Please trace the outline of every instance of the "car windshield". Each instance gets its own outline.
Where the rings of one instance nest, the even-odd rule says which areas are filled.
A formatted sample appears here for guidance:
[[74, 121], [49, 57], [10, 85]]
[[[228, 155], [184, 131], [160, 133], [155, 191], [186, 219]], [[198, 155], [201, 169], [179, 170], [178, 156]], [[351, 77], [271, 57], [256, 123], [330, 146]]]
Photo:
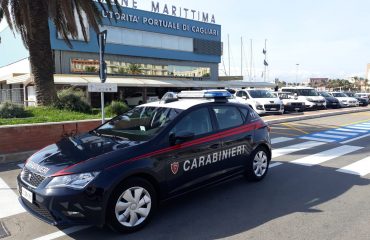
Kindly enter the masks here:
[[141, 106], [133, 109], [124, 114], [117, 117], [108, 122], [97, 129], [95, 133], [99, 135], [117, 137], [125, 139], [132, 141], [146, 141], [150, 139], [155, 136], [175, 118], [182, 110], [178, 109], [159, 107], [155, 107]]
[[250, 90], [248, 91], [251, 97], [254, 98], [276, 98], [273, 94], [266, 90]]
[[332, 97], [329, 93], [325, 92], [320, 92], [320, 95], [326, 98], [328, 98]]
[[298, 89], [297, 92], [299, 96], [318, 96], [318, 93], [313, 89]]
[[333, 96], [336, 97], [347, 97], [347, 95], [343, 93], [333, 93]]
[[357, 96], [353, 93], [347, 93], [345, 94], [349, 97], [355, 97]]

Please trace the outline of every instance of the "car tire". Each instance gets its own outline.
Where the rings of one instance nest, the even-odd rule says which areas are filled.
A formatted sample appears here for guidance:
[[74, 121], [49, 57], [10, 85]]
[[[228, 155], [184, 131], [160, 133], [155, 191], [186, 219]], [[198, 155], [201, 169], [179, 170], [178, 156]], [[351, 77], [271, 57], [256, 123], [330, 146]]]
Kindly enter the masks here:
[[155, 189], [149, 182], [142, 178], [132, 178], [126, 180], [115, 190], [110, 198], [107, 208], [107, 224], [112, 229], [119, 232], [128, 233], [137, 231], [144, 227], [150, 220], [157, 207], [157, 195]]
[[270, 160], [271, 160], [271, 157], [266, 147], [259, 146], [251, 154], [246, 165], [245, 172], [244, 174], [247, 180], [252, 181], [260, 181], [265, 178], [268, 172]]

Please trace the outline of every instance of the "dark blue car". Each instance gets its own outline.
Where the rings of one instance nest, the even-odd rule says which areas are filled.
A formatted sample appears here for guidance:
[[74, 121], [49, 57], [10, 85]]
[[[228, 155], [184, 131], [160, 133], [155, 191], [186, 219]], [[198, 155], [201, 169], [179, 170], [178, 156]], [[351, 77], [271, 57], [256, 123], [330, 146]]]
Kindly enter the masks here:
[[51, 224], [62, 225], [92, 224], [99, 226], [108, 225], [117, 231], [130, 232], [140, 229], [150, 220], [160, 201], [173, 198], [193, 190], [243, 174], [251, 181], [260, 181], [267, 175], [271, 154], [269, 128], [252, 109], [245, 105], [228, 102], [229, 93], [217, 91], [180, 92], [179, 98], [142, 105], [135, 108], [88, 133], [73, 137], [66, 138], [41, 150], [30, 157], [18, 178], [18, 184], [21, 200], [29, 211], [37, 217]]

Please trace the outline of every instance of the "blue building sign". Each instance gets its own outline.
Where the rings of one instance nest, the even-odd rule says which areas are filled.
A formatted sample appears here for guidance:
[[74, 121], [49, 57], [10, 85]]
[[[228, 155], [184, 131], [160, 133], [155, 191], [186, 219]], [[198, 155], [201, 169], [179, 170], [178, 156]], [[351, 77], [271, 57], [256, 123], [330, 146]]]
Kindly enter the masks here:
[[[199, 21], [157, 13], [157, 8], [151, 12], [133, 8], [123, 7], [121, 12], [117, 11], [106, 11], [99, 7], [103, 19], [102, 30], [108, 30], [108, 38], [106, 52], [108, 54], [142, 57], [180, 60], [200, 62], [219, 63], [221, 59], [221, 26], [216, 24]], [[57, 33], [55, 27], [50, 22], [51, 38], [51, 45], [54, 50], [94, 53], [98, 51], [96, 35], [93, 29], [89, 29], [89, 38], [88, 42], [81, 41], [81, 39], [71, 41], [73, 48], [71, 49], [62, 39]], [[203, 14], [199, 12], [199, 18]]]

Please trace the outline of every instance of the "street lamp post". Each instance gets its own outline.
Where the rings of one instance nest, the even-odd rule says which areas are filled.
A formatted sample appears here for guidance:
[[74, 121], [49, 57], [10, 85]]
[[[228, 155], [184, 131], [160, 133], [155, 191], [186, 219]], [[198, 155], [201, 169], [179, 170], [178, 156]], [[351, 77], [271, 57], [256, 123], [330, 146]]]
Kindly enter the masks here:
[[299, 69], [300, 64], [297, 63], [296, 66], [296, 83], [298, 83], [298, 79]]

